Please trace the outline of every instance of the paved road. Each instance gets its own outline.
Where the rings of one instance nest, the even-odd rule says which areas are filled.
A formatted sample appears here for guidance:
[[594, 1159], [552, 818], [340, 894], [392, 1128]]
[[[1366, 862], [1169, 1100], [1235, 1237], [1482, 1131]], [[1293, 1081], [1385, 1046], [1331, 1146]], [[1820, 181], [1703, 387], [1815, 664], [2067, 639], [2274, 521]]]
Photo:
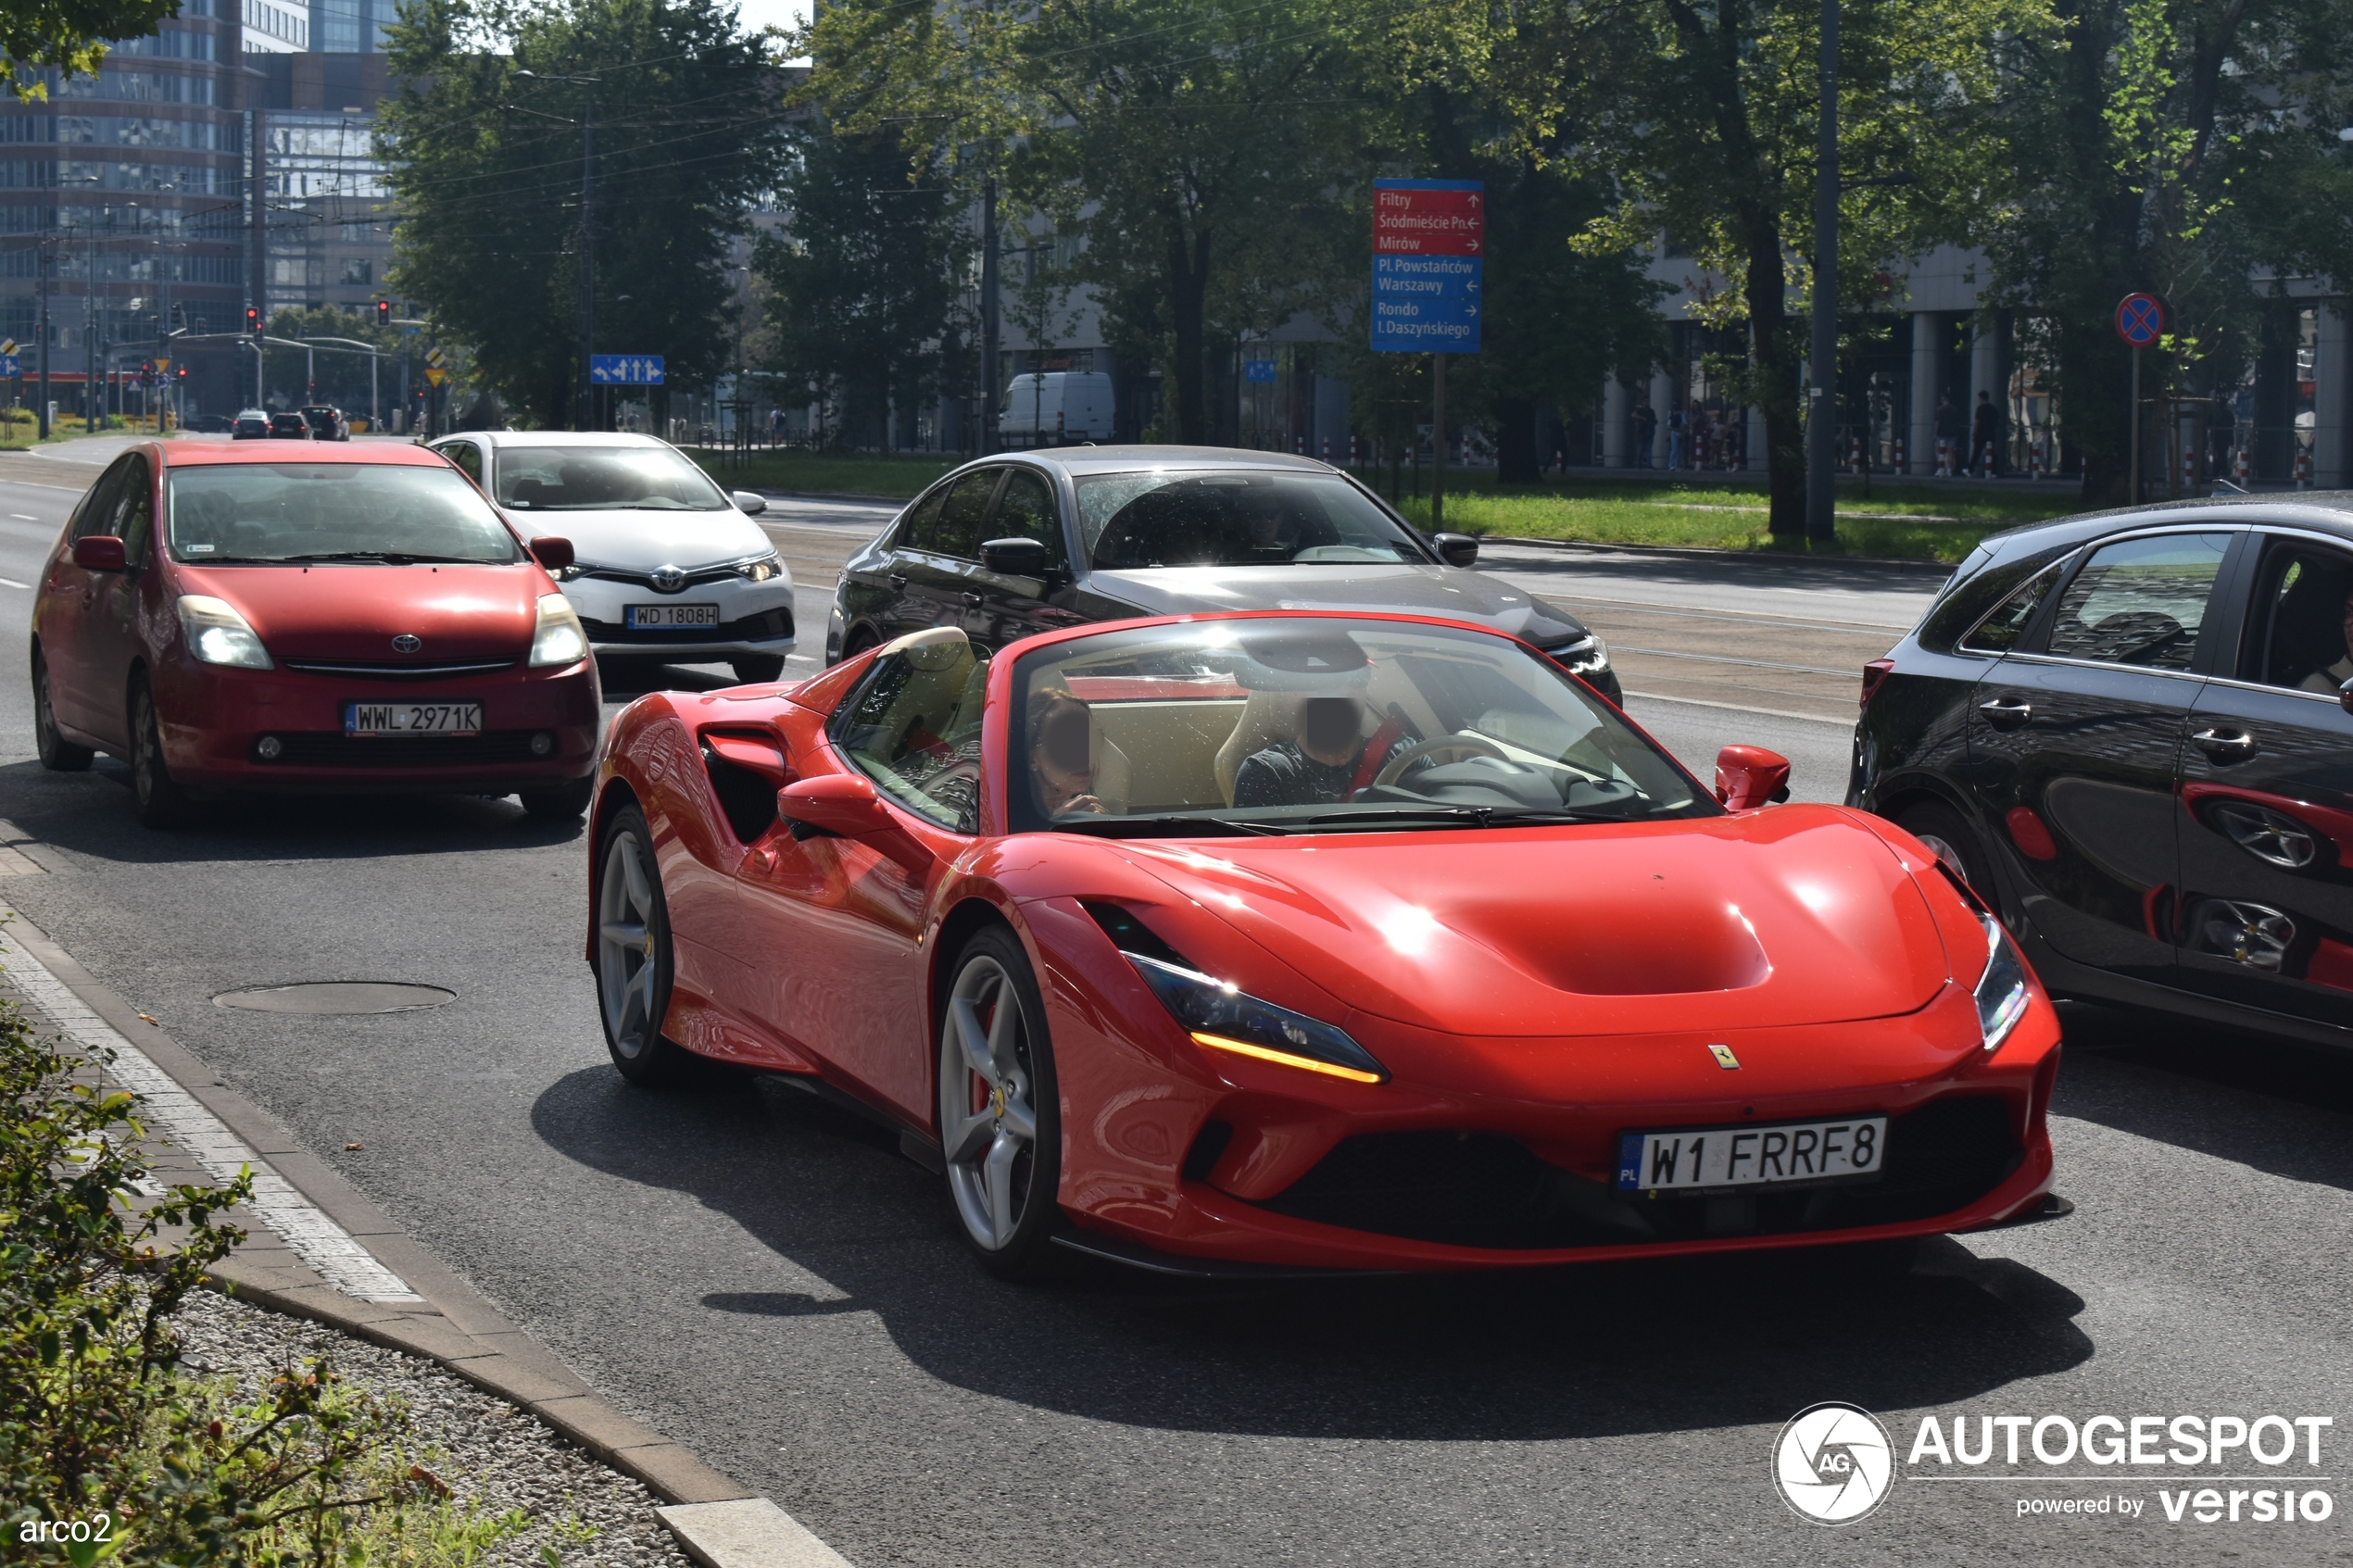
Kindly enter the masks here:
[[[1771, 1492], [1766, 1454], [1780, 1424], [1806, 1404], [1843, 1398], [1880, 1412], [1906, 1448], [1921, 1416], [2334, 1415], [2322, 1476], [2353, 1439], [2353, 1309], [2343, 1273], [2353, 1208], [2353, 1068], [2340, 1060], [2135, 1018], [2077, 1012], [2054, 1126], [2072, 1220], [1944, 1243], [1905, 1281], [1823, 1280], [1800, 1262], [1731, 1261], [1587, 1269], [1539, 1276], [1202, 1289], [1109, 1275], [1047, 1291], [996, 1285], [963, 1258], [934, 1182], [868, 1129], [777, 1084], [711, 1083], [658, 1096], [625, 1089], [605, 1064], [581, 954], [585, 846], [506, 804], [438, 798], [222, 808], [202, 828], [157, 836], [132, 823], [121, 769], [41, 773], [19, 675], [0, 682], [0, 815], [28, 831], [46, 872], [0, 888], [111, 986], [155, 1016], [621, 1405], [764, 1491], [863, 1568], [888, 1564], [1408, 1564], [2343, 1561], [2345, 1508], [2327, 1524], [2165, 1524], [2153, 1477], [2065, 1466], [2072, 1481], [1904, 1479], [1874, 1519], [1836, 1533], [1798, 1522]], [[1505, 569], [1564, 597], [1799, 620], [1815, 588], [1689, 561], [1581, 572], [1546, 559]], [[308, 1020], [224, 1010], [208, 998], [240, 985], [339, 978], [425, 980], [459, 993], [445, 1009], [383, 1017]], [[27, 583], [71, 495], [35, 487], [0, 470], [0, 579]], [[2019, 1499], [2121, 1495], [2148, 1501], [2145, 1516], [2018, 1517]], [[1839, 604], [1847, 625], [1901, 621], [1901, 600]], [[0, 586], [0, 639], [23, 635], [28, 594]]]

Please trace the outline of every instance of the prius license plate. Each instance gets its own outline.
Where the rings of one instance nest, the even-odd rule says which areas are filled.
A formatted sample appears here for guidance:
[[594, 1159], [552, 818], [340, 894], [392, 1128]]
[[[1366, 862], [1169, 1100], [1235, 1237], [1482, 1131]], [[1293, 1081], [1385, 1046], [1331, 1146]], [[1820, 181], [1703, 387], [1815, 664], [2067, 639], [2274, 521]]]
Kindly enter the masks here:
[[714, 628], [719, 624], [718, 607], [714, 604], [635, 604], [625, 608], [625, 624], [632, 629], [673, 629]]
[[353, 702], [345, 704], [344, 717], [346, 735], [360, 737], [417, 734], [475, 735], [483, 730], [483, 704], [475, 702], [403, 701], [399, 702]]
[[1628, 1132], [1621, 1138], [1616, 1186], [1624, 1191], [1660, 1191], [1769, 1185], [1879, 1175], [1885, 1161], [1887, 1118], [1872, 1116], [1806, 1123], [1726, 1126], [1664, 1132]]

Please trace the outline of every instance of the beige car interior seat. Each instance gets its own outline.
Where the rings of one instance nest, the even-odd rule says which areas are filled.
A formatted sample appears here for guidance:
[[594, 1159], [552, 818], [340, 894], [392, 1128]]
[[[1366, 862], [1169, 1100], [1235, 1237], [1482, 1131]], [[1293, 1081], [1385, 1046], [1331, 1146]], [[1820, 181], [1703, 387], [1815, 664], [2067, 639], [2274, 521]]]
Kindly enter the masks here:
[[1236, 775], [1241, 763], [1258, 751], [1296, 738], [1305, 694], [1286, 692], [1251, 691], [1232, 732], [1214, 755], [1214, 767], [1224, 805], [1233, 805]]

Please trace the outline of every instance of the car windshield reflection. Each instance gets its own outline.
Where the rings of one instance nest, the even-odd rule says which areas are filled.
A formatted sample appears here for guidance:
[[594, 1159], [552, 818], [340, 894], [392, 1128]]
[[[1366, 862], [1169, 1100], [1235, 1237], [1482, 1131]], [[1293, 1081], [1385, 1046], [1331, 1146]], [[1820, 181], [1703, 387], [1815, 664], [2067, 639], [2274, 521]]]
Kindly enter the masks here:
[[1231, 471], [1161, 470], [1079, 476], [1076, 482], [1082, 535], [1093, 568], [1104, 571], [1168, 567], [1426, 563], [1428, 558], [1409, 534], [1357, 487], [1335, 474], [1239, 470]]
[[1485, 828], [1533, 822], [1644, 821], [1716, 814], [1719, 808], [1691, 777], [1597, 698], [1541, 657], [1505, 638], [1427, 623], [1334, 618], [1264, 618], [1121, 630], [1026, 654], [1015, 669], [1011, 734], [1018, 738], [1008, 796], [1014, 832], [1047, 829], [1120, 836]]

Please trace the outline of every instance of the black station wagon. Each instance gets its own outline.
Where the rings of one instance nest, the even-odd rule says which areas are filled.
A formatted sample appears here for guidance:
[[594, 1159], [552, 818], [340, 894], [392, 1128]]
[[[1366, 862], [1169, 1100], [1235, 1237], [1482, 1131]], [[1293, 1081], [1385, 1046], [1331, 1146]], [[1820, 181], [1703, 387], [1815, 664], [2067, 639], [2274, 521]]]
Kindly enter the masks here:
[[2195, 501], [2066, 520], [1993, 536], [1967, 559], [1915, 632], [1867, 671], [1848, 798], [1912, 830], [1997, 907], [2055, 992], [2133, 1003], [2329, 1043], [2353, 1045], [2353, 494]]

